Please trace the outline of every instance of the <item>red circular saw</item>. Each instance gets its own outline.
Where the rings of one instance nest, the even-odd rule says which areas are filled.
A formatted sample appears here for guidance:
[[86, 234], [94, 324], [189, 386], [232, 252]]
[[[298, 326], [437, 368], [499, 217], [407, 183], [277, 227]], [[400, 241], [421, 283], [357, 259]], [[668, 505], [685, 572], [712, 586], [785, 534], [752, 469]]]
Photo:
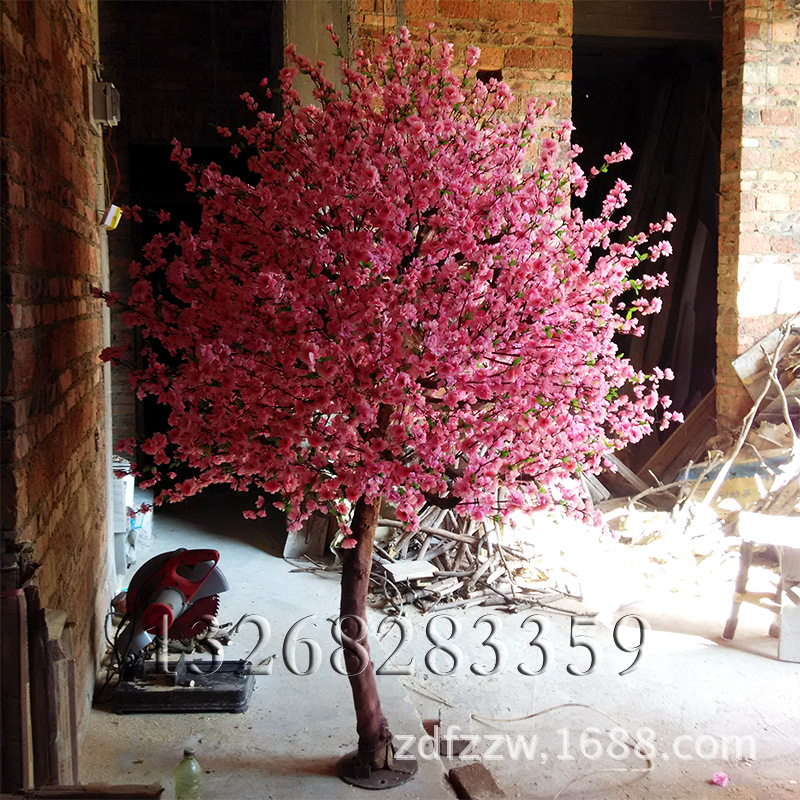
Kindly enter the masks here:
[[217, 550], [205, 549], [188, 550], [182, 548], [153, 557], [140, 567], [131, 580], [127, 595], [127, 618], [115, 641], [121, 664], [130, 663], [158, 636], [177, 639], [187, 639], [202, 635], [209, 627], [218, 610], [220, 593], [229, 589], [228, 583], [218, 566], [219, 554]]

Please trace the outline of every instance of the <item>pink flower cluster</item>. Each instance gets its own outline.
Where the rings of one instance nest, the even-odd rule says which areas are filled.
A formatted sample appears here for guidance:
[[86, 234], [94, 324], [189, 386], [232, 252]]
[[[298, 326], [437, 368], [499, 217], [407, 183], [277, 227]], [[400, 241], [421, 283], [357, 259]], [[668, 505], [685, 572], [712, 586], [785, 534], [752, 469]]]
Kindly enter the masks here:
[[[652, 226], [648, 235], [618, 235], [629, 220], [616, 217], [629, 187], [619, 181], [596, 219], [570, 209], [570, 194], [583, 194], [587, 180], [569, 143], [570, 122], [542, 141], [535, 131], [545, 110], [531, 102], [521, 120], [510, 119], [511, 92], [504, 83], [474, 81], [475, 50], [468, 53], [466, 71], [451, 70], [452, 46], [429, 37], [415, 46], [405, 30], [369, 60], [362, 53], [350, 67], [342, 61], [343, 90], [326, 81], [319, 66], [287, 49], [288, 66], [281, 74], [282, 117], [265, 113], [247, 96], [256, 121], [238, 131], [238, 148], [252, 173], [249, 180], [223, 173], [219, 166], [193, 167], [188, 150], [175, 143], [174, 155], [200, 199], [203, 218], [195, 231], [184, 225], [154, 238], [130, 270], [135, 283], [123, 320], [142, 331], [144, 367], [131, 374], [139, 395], [152, 395], [170, 409], [169, 430], [140, 445], [155, 460], [154, 482], [177, 460], [192, 467], [196, 476], [160, 493], [163, 500], [184, 497], [218, 481], [280, 495], [292, 528], [318, 508], [344, 514], [350, 501], [381, 496], [396, 504], [399, 519], [412, 520], [426, 499], [448, 497], [477, 518], [559, 503], [576, 510], [584, 508], [574, 477], [601, 470], [604, 455], [648, 434], [655, 420], [661, 377], [636, 372], [614, 343], [617, 331], [640, 331], [637, 315], [654, 311], [658, 302], [641, 295], [664, 285], [664, 277], [639, 274], [641, 262], [668, 254], [668, 244], [647, 245], [648, 236], [670, 229], [671, 220]], [[303, 107], [292, 82], [299, 73], [311, 78], [317, 105]], [[617, 306], [623, 296], [639, 295], [633, 305]], [[606, 163], [630, 157], [625, 146]], [[262, 499], [251, 515], [266, 514]]]

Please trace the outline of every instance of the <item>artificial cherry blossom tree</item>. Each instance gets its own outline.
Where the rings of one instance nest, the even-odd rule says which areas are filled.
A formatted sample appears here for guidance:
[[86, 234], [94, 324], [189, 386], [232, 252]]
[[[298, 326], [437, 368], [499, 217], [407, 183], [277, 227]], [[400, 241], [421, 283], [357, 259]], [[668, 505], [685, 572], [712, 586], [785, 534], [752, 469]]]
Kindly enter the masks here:
[[[382, 500], [411, 526], [424, 502], [454, 506], [477, 519], [556, 505], [587, 514], [576, 475], [601, 471], [604, 455], [644, 436], [654, 422], [663, 372], [645, 376], [618, 351], [614, 335], [641, 331], [639, 316], [659, 309], [651, 291], [665, 284], [664, 276], [643, 274], [641, 267], [671, 250], [665, 241], [649, 244], [649, 237], [671, 228], [671, 217], [643, 233], [624, 231], [629, 220], [620, 214], [629, 187], [619, 180], [595, 219], [570, 206], [588, 185], [566, 122], [545, 139], [536, 136], [546, 110], [532, 101], [521, 114], [512, 114], [509, 86], [473, 78], [479, 50], [468, 48], [465, 69], [452, 67], [452, 46], [431, 36], [414, 45], [405, 30], [370, 59], [358, 52], [351, 66], [342, 62], [342, 88], [327, 82], [318, 66], [287, 49], [288, 66], [280, 75], [281, 116], [259, 111], [255, 98], [245, 95], [256, 121], [235, 133], [232, 153], [247, 163], [249, 179], [191, 165], [189, 150], [175, 143], [174, 153], [201, 205], [202, 219], [194, 231], [184, 224], [154, 237], [130, 271], [134, 282], [123, 319], [143, 336], [142, 366], [131, 374], [139, 396], [152, 395], [169, 409], [169, 429], [138, 444], [153, 460], [152, 483], [171, 478], [158, 500], [183, 499], [216, 482], [261, 492], [250, 516], [265, 516], [265, 505], [278, 496], [292, 530], [317, 509], [339, 518], [342, 565], [341, 610], [359, 741], [356, 769], [392, 769], [392, 736], [381, 708], [368, 651], [351, 642], [363, 633], [374, 533]], [[303, 106], [292, 82], [300, 72], [313, 80], [316, 105]], [[194, 477], [174, 483], [173, 461], [189, 466]], [[625, 145], [607, 163], [630, 157]], [[121, 351], [110, 348], [103, 357], [119, 360]]]

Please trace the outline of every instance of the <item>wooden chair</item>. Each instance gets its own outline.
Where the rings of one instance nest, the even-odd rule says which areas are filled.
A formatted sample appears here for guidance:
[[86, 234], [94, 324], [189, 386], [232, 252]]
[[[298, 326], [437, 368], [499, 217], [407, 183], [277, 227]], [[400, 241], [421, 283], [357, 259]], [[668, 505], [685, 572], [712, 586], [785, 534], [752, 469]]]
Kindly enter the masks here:
[[[800, 663], [800, 517], [781, 517], [742, 511], [739, 516], [738, 532], [742, 540], [740, 550], [740, 565], [735, 584], [732, 610], [724, 630], [723, 639], [733, 639], [738, 621], [738, 614], [742, 603], [746, 602], [771, 611], [777, 616], [770, 628], [770, 635], [779, 638], [778, 659]], [[751, 592], [747, 590], [749, 570], [755, 561], [776, 571], [777, 579], [775, 592]]]

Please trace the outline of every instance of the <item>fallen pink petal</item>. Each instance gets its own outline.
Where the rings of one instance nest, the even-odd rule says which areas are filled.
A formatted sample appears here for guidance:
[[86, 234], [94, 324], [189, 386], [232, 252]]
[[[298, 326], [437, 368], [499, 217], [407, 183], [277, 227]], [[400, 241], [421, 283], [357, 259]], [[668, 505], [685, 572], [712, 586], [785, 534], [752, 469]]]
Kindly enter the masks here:
[[715, 785], [722, 787], [726, 787], [729, 783], [729, 776], [724, 772], [715, 772], [712, 777], [711, 782]]

